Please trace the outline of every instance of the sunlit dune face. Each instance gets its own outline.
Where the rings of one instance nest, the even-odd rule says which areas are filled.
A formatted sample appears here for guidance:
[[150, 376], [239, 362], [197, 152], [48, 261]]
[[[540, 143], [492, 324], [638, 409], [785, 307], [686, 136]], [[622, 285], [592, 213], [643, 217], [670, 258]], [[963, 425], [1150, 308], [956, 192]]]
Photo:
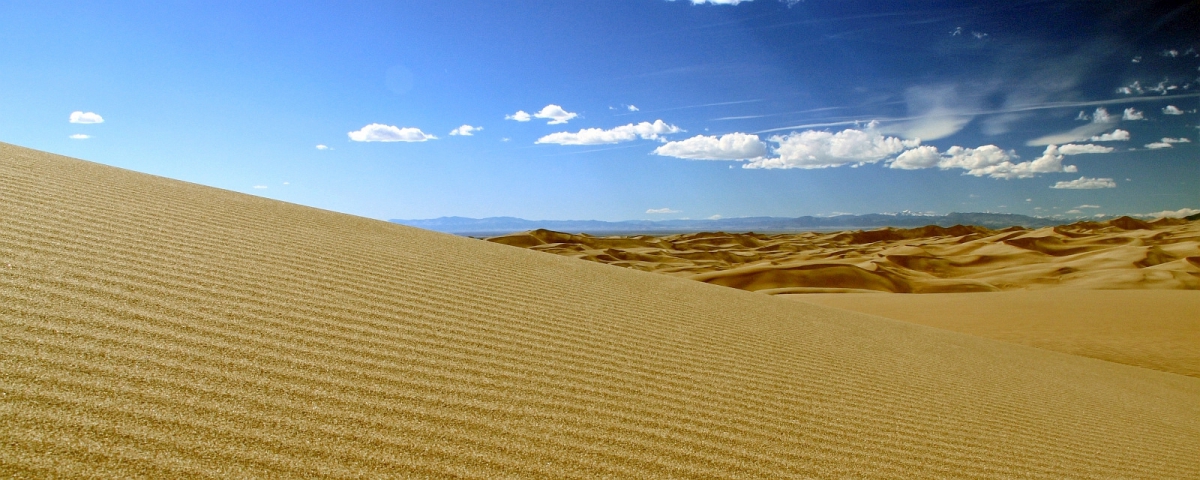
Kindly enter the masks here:
[[640, 270], [662, 273], [720, 285], [771, 294], [875, 291], [905, 293], [977, 292], [1065, 287], [1101, 289], [1200, 289], [1200, 222], [1172, 219], [1149, 222], [1124, 217], [1103, 223], [1089, 222], [1031, 230], [1014, 228], [996, 231], [978, 227], [966, 226], [774, 235], [709, 233], [664, 236], [594, 237], [541, 230], [490, 238], [489, 241]]

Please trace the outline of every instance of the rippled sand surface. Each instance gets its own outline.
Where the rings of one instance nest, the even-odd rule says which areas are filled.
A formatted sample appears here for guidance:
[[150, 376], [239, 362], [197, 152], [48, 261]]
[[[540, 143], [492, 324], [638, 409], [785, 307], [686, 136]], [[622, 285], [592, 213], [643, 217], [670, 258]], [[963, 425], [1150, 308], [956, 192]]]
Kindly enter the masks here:
[[291, 477], [512, 478], [1195, 478], [1200, 468], [1200, 380], [676, 278], [457, 237], [190, 184], [0, 144], [0, 477], [188, 478]]

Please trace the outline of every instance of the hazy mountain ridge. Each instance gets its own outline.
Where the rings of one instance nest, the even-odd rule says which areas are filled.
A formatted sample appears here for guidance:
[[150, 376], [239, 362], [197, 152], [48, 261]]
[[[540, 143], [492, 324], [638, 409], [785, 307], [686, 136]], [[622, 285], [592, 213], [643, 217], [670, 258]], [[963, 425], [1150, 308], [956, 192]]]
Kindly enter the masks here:
[[913, 227], [932, 225], [947, 227], [955, 225], [972, 225], [990, 228], [1003, 228], [1013, 226], [1036, 228], [1068, 223], [1072, 220], [1057, 218], [1042, 218], [1016, 214], [992, 213], [952, 213], [945, 215], [912, 214], [906, 212], [897, 214], [842, 215], [829, 217], [802, 216], [793, 218], [783, 217], [743, 217], [739, 218], [672, 220], [634, 220], [614, 222], [594, 220], [529, 220], [513, 217], [491, 217], [479, 219], [463, 217], [441, 217], [432, 219], [412, 220], [393, 219], [388, 221], [420, 228], [448, 233], [464, 234], [475, 233], [506, 233], [538, 229], [544, 229], [580, 233], [639, 232], [738, 231], [781, 232], [836, 228]]

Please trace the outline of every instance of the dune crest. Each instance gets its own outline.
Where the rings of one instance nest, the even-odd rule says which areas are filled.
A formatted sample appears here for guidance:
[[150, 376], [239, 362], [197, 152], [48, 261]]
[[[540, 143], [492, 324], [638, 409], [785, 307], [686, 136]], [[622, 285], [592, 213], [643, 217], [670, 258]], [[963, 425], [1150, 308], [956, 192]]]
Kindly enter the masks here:
[[[1119, 365], [660, 275], [616, 268], [205, 187], [0, 144], [0, 477], [192, 478], [196, 477], [611, 478], [1188, 478], [1200, 470], [1200, 379]], [[694, 245], [765, 242], [752, 236], [711, 239], [696, 235]]]
[[903, 293], [981, 292], [1062, 287], [1101, 289], [1200, 289], [1200, 222], [1166, 218], [1151, 223], [1123, 216], [1106, 222], [1084, 222], [1032, 230], [1015, 227], [999, 230], [960, 225], [948, 228], [936, 226], [908, 229], [887, 228], [869, 231], [769, 235], [755, 234], [703, 233], [665, 236], [595, 237], [540, 230], [489, 238], [489, 241], [619, 266], [689, 278], [698, 281], [771, 294], [819, 291], [873, 291]]

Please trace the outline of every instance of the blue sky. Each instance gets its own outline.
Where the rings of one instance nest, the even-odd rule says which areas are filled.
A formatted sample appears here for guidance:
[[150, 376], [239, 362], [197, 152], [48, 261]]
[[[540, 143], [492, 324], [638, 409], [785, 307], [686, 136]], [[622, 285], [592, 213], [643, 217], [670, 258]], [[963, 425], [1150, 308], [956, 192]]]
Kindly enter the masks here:
[[378, 219], [450, 216], [621, 220], [922, 211], [1083, 215], [1161, 212], [1200, 207], [1200, 59], [1195, 2], [978, 2], [753, 1], [575, 0], [508, 2], [494, 1], [249, 2], [5, 2], [0, 14], [0, 141], [212, 186]]

